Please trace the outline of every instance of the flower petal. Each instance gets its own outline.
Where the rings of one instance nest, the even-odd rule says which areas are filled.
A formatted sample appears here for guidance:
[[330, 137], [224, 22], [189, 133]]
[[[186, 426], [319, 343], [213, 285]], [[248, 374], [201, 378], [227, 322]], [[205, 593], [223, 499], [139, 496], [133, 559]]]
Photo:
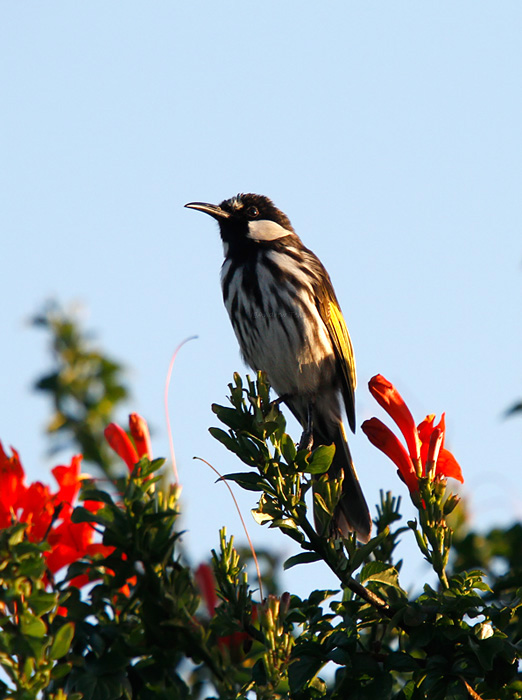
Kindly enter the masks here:
[[12, 448], [12, 457], [7, 456], [0, 441], [0, 527], [4, 528], [11, 524], [13, 515], [20, 506], [27, 488], [25, 484], [25, 474], [18, 453]]
[[129, 416], [129, 424], [130, 432], [135, 444], [137, 452], [140, 458], [144, 456], [152, 460], [152, 449], [149, 429], [146, 420], [137, 413], [131, 413]]
[[419, 460], [420, 456], [420, 444], [414, 419], [410, 411], [402, 397], [393, 384], [381, 375], [376, 375], [369, 381], [369, 389], [372, 395], [383, 409], [386, 411], [395, 422], [401, 431], [406, 441], [411, 459], [415, 462]]
[[129, 470], [132, 471], [135, 465], [139, 460], [138, 455], [127, 434], [120, 426], [114, 423], [110, 423], [105, 429], [104, 434], [107, 441], [110, 446], [116, 453], [126, 464]]
[[80, 471], [82, 456], [79, 454], [72, 457], [70, 465], [59, 465], [51, 470], [59, 486], [59, 491], [54, 497], [54, 501], [56, 505], [64, 503], [71, 507], [73, 506], [81, 486], [81, 478]]
[[209, 615], [213, 616], [218, 603], [218, 597], [216, 591], [216, 585], [212, 568], [208, 564], [202, 563], [195, 572], [195, 579], [207, 608]]
[[55, 512], [52, 496], [48, 487], [39, 482], [33, 482], [26, 490], [20, 503], [22, 509], [18, 516], [20, 522], [28, 523], [27, 535], [30, 540], [34, 542], [40, 541], [45, 538], [52, 523]]
[[[420, 440], [423, 445], [429, 443], [430, 438], [433, 431], [435, 427], [434, 424], [435, 414], [430, 414], [417, 426], [417, 430]], [[440, 427], [440, 424], [436, 427]]]
[[442, 413], [440, 421], [436, 426], [434, 425], [435, 415], [433, 414], [428, 415], [418, 426], [418, 430], [421, 441], [421, 457], [422, 463], [425, 467], [430, 458], [429, 451], [430, 440], [435, 439], [435, 435], [439, 430], [442, 431], [442, 439], [440, 451], [438, 455], [435, 472], [436, 475], [455, 478], [462, 483], [464, 483], [461, 467], [451, 453], [444, 448], [445, 432], [445, 413]]
[[434, 468], [438, 459], [444, 438], [444, 433], [438, 426], [432, 431], [427, 448], [426, 459], [423, 465], [423, 474], [429, 478], [432, 479], [435, 473]]
[[440, 452], [437, 462], [436, 469], [436, 474], [454, 478], [460, 482], [464, 483], [461, 467], [460, 466], [450, 451], [444, 448]]
[[406, 450], [395, 434], [383, 423], [378, 418], [371, 418], [362, 424], [362, 429], [372, 444], [386, 454], [397, 466], [402, 477], [411, 493], [418, 490], [418, 481], [412, 461]]

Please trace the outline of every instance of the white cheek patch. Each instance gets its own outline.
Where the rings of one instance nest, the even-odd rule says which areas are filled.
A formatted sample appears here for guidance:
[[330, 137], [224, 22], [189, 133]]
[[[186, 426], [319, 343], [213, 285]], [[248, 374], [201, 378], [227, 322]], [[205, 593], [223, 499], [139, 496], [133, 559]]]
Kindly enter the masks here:
[[292, 233], [275, 222], [270, 220], [258, 220], [249, 222], [248, 227], [248, 238], [257, 241], [266, 241], [275, 240], [291, 234]]

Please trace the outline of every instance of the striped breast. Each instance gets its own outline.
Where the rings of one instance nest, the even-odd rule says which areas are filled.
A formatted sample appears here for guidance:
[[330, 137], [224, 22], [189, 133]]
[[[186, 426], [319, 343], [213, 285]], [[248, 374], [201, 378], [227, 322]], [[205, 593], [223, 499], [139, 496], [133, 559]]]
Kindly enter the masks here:
[[332, 344], [325, 325], [319, 315], [314, 288], [318, 281], [320, 264], [313, 254], [293, 246], [286, 246], [281, 250], [264, 247], [248, 260], [237, 261], [230, 257], [223, 264], [221, 277], [224, 301], [245, 360], [253, 369], [265, 371], [272, 386], [278, 394], [307, 393], [313, 396], [319, 386], [330, 380], [335, 367], [335, 359]]

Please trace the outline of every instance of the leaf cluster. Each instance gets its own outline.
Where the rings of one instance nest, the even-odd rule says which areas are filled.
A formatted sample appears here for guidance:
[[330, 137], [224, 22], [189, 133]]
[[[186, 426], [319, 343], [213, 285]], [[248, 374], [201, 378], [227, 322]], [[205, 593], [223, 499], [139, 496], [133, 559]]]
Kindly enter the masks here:
[[33, 324], [46, 330], [50, 334], [55, 367], [35, 382], [35, 388], [50, 398], [53, 408], [53, 414], [46, 431], [53, 437], [53, 453], [73, 444], [82, 453], [84, 460], [95, 464], [106, 474], [113, 474], [114, 459], [103, 438], [103, 430], [111, 420], [115, 409], [128, 395], [128, 390], [122, 380], [122, 366], [94, 347], [90, 338], [80, 326], [74, 314], [67, 312], [55, 303], [52, 303], [33, 319]]
[[[86, 481], [81, 498], [103, 504], [98, 511], [80, 505], [72, 515], [75, 522], [88, 522], [98, 532], [99, 552], [70, 566], [64, 579], [54, 580], [45, 566], [46, 543], [29, 542], [24, 524], [15, 523], [0, 533], [0, 663], [6, 677], [0, 686], [0, 696], [20, 700], [149, 700], [217, 698], [228, 700], [316, 699], [432, 700], [475, 698], [506, 700], [522, 698], [522, 679], [518, 670], [522, 638], [520, 559], [522, 536], [519, 526], [482, 536], [449, 527], [444, 482], [422, 484], [418, 522], [401, 525], [400, 499], [381, 492], [375, 523], [375, 537], [362, 547], [352, 538], [333, 537], [330, 523], [341, 492], [341, 480], [326, 477], [334, 454], [332, 446], [316, 446], [312, 452], [298, 449], [288, 433], [278, 402], [270, 399], [270, 389], [263, 375], [245, 381], [234, 374], [228, 405], [212, 407], [222, 426], [211, 428], [211, 434], [239, 459], [243, 468], [224, 477], [257, 496], [253, 519], [290, 537], [302, 550], [284, 563], [285, 569], [320, 561], [333, 572], [333, 590], [311, 590], [304, 599], [279, 590], [274, 556], [265, 552], [264, 600], [250, 584], [247, 570], [249, 560], [222, 531], [212, 558], [212, 583], [218, 603], [203, 589], [183, 551], [179, 517], [179, 489], [165, 484], [158, 471], [163, 461], [142, 459], [128, 477], [105, 489]], [[93, 350], [72, 319], [50, 310], [36, 321], [54, 335], [56, 369], [39, 383], [55, 403], [54, 433], [68, 438], [108, 472], [111, 468], [101, 433], [126, 391], [120, 380], [121, 367]], [[440, 588], [425, 585], [420, 594], [405, 591], [401, 583], [401, 561], [396, 561], [396, 548], [401, 538], [410, 536], [437, 574]]]
[[[65, 597], [58, 592], [47, 590], [46, 582], [47, 576], [44, 555], [47, 545], [27, 541], [25, 534], [26, 524], [16, 523], [0, 532], [0, 665], [8, 682], [0, 680], [0, 697], [21, 700], [32, 700], [56, 680], [64, 677], [70, 670], [70, 663], [63, 658], [68, 654], [74, 631], [74, 624], [58, 614], [58, 607]], [[66, 697], [59, 693], [47, 696], [58, 700]], [[70, 695], [68, 700], [78, 700], [78, 696]]]
[[[300, 544], [303, 551], [286, 562], [286, 567], [322, 560], [336, 574], [342, 593], [340, 600], [331, 601], [327, 611], [322, 604], [332, 592], [314, 592], [306, 602], [292, 597], [290, 619], [298, 626], [287, 669], [290, 697], [409, 698], [453, 698], [482, 697], [509, 698], [522, 696], [522, 683], [517, 668], [520, 638], [505, 622], [519, 615], [520, 590], [507, 607], [494, 599], [481, 571], [465, 571], [448, 576], [446, 570], [451, 531], [439, 510], [445, 505], [443, 482], [434, 483], [433, 494], [426, 486], [421, 495], [431, 501], [417, 504], [423, 511], [422, 530], [415, 539], [441, 579], [440, 591], [426, 585], [421, 596], [408, 595], [399, 584], [400, 561], [396, 566], [392, 559], [399, 535], [410, 529], [395, 527], [400, 517], [396, 500], [382, 494], [376, 524], [377, 534], [366, 546], [358, 547], [353, 539], [344, 540], [328, 537], [328, 519], [332, 517], [339, 491], [337, 484], [327, 483], [323, 476], [313, 483], [316, 531], [308, 519], [304, 494], [313, 486], [310, 474], [321, 475], [329, 469], [332, 454], [328, 445], [316, 448], [312, 453], [298, 452], [287, 434], [278, 403], [270, 401], [265, 378], [260, 374], [255, 383], [248, 378], [246, 387], [236, 374], [230, 392], [231, 407], [213, 406], [214, 412], [229, 430], [211, 429], [211, 433], [251, 469], [225, 476], [245, 489], [260, 492], [259, 504], [253, 512], [256, 521], [279, 530]], [[335, 663], [334, 680], [330, 677]]]
[[92, 584], [87, 596], [75, 587], [69, 586], [69, 596], [65, 603], [68, 618], [74, 622], [76, 631], [70, 655], [72, 669], [66, 680], [65, 690], [81, 693], [84, 700], [129, 698], [167, 697], [178, 688], [183, 695], [185, 684], [177, 670], [184, 659], [189, 658], [199, 661], [205, 653], [205, 631], [193, 620], [200, 600], [190, 569], [182, 562], [179, 547], [180, 532], [176, 530], [178, 489], [173, 486], [164, 491], [158, 488], [160, 478], [156, 473], [164, 460], [149, 461], [143, 458], [128, 479], [120, 481], [121, 493], [112, 494], [94, 487], [93, 483], [86, 483], [81, 496], [86, 501], [100, 501], [104, 506], [95, 513], [85, 507], [78, 507], [73, 514], [73, 521], [89, 521], [99, 532], [106, 554], [94, 560], [78, 561], [70, 567], [65, 584], [79, 576], [87, 576]]

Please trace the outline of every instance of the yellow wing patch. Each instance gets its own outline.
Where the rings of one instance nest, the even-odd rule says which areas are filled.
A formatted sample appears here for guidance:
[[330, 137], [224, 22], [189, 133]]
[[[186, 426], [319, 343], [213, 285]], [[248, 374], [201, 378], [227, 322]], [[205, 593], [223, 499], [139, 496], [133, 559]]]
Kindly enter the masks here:
[[348, 373], [352, 390], [355, 390], [356, 384], [355, 362], [353, 348], [343, 315], [336, 303], [330, 300], [328, 303], [329, 315], [329, 319], [327, 325], [335, 345], [340, 360], [348, 365]]
[[321, 315], [327, 327], [342, 374], [342, 392], [351, 429], [355, 430], [355, 417], [354, 394], [356, 383], [355, 359], [352, 344], [343, 315], [335, 299], [327, 293], [321, 305]]

